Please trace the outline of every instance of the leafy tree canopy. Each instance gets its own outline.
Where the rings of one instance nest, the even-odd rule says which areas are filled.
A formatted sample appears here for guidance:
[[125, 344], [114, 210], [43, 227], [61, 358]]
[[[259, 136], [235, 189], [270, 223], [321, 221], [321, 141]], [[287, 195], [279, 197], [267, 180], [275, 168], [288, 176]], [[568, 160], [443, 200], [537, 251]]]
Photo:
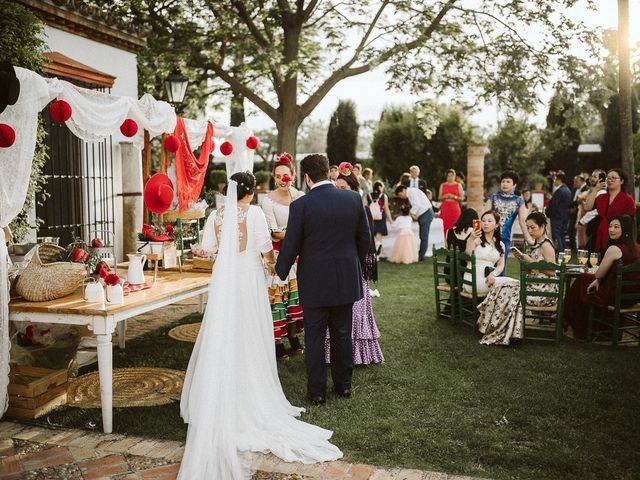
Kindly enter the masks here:
[[436, 193], [437, 187], [444, 179], [444, 172], [451, 167], [466, 173], [467, 148], [475, 139], [474, 130], [459, 109], [438, 107], [439, 119], [435, 133], [428, 139], [420, 127], [415, 111], [396, 107], [389, 108], [384, 111], [371, 143], [373, 166], [376, 175], [394, 184], [402, 173], [407, 171], [412, 164], [421, 168], [421, 177], [426, 181], [429, 188]]
[[[250, 0], [181, 2], [161, 0], [118, 0], [115, 6], [112, 0], [94, 0], [127, 15], [134, 21], [149, 25], [152, 31], [147, 50], [140, 58], [143, 87], [151, 86], [160, 92], [162, 80], [177, 62], [187, 68], [202, 106], [205, 97], [221, 86], [218, 80], [253, 103], [273, 120], [278, 130], [278, 148], [295, 152], [296, 132], [301, 123], [338, 82], [382, 66], [390, 73], [392, 87], [410, 87], [415, 93], [435, 96], [441, 93], [475, 90], [478, 99], [496, 99], [519, 108], [532, 109], [536, 103], [536, 90], [547, 81], [548, 75], [571, 64], [562, 62], [572, 39], [586, 39], [591, 33], [562, 12], [578, 4], [593, 6], [593, 0], [539, 0], [535, 1], [481, 0], [471, 3], [454, 0], [421, 1], [391, 0], [378, 1], [346, 0], [339, 2], [315, 0]], [[538, 31], [538, 43], [522, 36], [523, 31]]]

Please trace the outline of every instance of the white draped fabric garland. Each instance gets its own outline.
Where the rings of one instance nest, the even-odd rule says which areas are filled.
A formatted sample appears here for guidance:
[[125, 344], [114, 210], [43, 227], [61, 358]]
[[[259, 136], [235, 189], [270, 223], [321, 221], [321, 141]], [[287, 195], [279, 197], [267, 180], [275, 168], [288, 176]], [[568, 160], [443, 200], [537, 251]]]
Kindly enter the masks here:
[[151, 95], [145, 95], [139, 100], [128, 97], [121, 97], [77, 87], [68, 82], [56, 78], [46, 79], [35, 72], [15, 66], [17, 78], [20, 82], [20, 95], [16, 104], [7, 107], [0, 115], [0, 122], [10, 125], [16, 133], [15, 143], [10, 148], [0, 148], [0, 417], [7, 409], [7, 387], [9, 380], [10, 343], [9, 338], [9, 317], [8, 252], [2, 227], [7, 225], [17, 216], [24, 204], [29, 183], [37, 133], [38, 113], [54, 98], [66, 100], [72, 108], [72, 117], [65, 123], [75, 135], [88, 142], [97, 141], [112, 135], [120, 136], [119, 127], [126, 118], [133, 118], [139, 125], [139, 133], [132, 141], [141, 149], [143, 145], [142, 132], [145, 128], [153, 137], [174, 130], [176, 119], [175, 111], [168, 103], [155, 100]]
[[[144, 146], [143, 131], [147, 130], [151, 137], [173, 132], [177, 123], [174, 107], [145, 93], [140, 99], [109, 94], [79, 87], [58, 78], [45, 78], [30, 70], [14, 67], [21, 86], [20, 95], [16, 104], [7, 107], [0, 115], [0, 122], [10, 125], [16, 133], [15, 143], [10, 148], [0, 148], [0, 418], [7, 407], [7, 387], [9, 380], [9, 316], [8, 253], [2, 227], [8, 225], [22, 209], [27, 193], [36, 141], [39, 112], [53, 99], [65, 100], [72, 107], [72, 115], [66, 124], [74, 135], [87, 142], [96, 142], [113, 135], [116, 141], [129, 141], [139, 148]], [[225, 159], [228, 176], [238, 171], [252, 170], [254, 151], [246, 147], [246, 140], [252, 133], [244, 123], [238, 127], [215, 125], [215, 133], [217, 148], [224, 140], [233, 143], [233, 152]], [[203, 143], [208, 121], [185, 120], [190, 144], [195, 147]], [[135, 120], [139, 127], [136, 135], [127, 139], [119, 132], [120, 125], [128, 118]]]

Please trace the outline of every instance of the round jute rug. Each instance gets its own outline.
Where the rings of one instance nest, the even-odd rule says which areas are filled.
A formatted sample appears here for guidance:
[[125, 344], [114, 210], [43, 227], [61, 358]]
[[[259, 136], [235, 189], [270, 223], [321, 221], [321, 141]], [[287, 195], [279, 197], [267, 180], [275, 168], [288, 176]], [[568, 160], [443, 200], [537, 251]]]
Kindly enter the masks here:
[[[180, 399], [183, 384], [186, 372], [170, 369], [146, 367], [138, 368], [122, 368], [113, 370], [113, 407], [131, 407], [164, 405]], [[83, 408], [101, 408], [99, 376], [97, 371], [81, 376], [70, 382], [68, 389], [68, 406]]]
[[196, 322], [198, 323], [186, 324], [177, 326], [172, 329], [168, 332], [168, 336], [174, 339], [179, 341], [195, 343], [201, 326], [201, 322]]

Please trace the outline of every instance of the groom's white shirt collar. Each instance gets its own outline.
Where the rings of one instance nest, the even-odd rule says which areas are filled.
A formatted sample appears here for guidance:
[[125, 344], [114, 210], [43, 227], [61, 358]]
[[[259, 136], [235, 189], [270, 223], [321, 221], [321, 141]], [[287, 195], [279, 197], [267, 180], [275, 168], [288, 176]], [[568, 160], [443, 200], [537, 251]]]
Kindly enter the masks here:
[[326, 181], [322, 181], [315, 183], [314, 184], [311, 188], [311, 190], [312, 190], [317, 187], [324, 185], [333, 185], [333, 183], [329, 180], [324, 180]]

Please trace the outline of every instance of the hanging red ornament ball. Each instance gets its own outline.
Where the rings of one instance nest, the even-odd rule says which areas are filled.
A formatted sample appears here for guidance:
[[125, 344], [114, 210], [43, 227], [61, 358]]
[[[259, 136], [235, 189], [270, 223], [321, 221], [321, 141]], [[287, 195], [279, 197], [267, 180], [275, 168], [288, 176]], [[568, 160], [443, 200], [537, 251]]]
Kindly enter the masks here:
[[64, 100], [57, 100], [52, 102], [50, 106], [50, 114], [53, 120], [60, 123], [64, 123], [71, 117], [72, 113], [72, 109], [68, 102]]
[[121, 124], [120, 129], [121, 133], [126, 137], [132, 137], [136, 134], [138, 130], [138, 126], [134, 119], [127, 119]]
[[254, 150], [258, 148], [260, 144], [259, 139], [255, 136], [249, 136], [246, 141], [246, 145], [248, 149]]
[[233, 151], [233, 146], [230, 142], [226, 141], [220, 145], [220, 152], [225, 156], [226, 156], [230, 155]]
[[0, 124], [0, 148], [6, 148], [10, 147], [14, 144], [15, 140], [15, 133], [14, 129], [10, 126], [6, 124]]
[[178, 137], [174, 135], [170, 135], [165, 138], [164, 142], [164, 146], [167, 151], [167, 152], [174, 153], [180, 148], [181, 143]]

